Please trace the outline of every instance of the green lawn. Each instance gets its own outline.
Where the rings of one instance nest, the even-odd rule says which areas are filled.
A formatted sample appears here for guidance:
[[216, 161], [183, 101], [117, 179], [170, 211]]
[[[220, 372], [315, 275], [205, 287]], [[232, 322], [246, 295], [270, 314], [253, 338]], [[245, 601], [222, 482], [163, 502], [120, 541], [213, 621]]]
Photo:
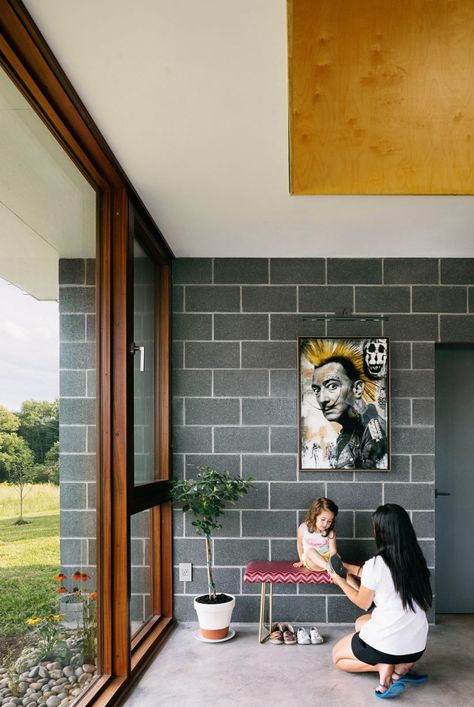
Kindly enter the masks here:
[[57, 487], [41, 488], [34, 487], [29, 496], [29, 505], [37, 498], [40, 511], [33, 512], [31, 504], [27, 508], [25, 515], [28, 525], [13, 525], [17, 515], [14, 496], [10, 493], [13, 489], [0, 485], [0, 509], [7, 511], [8, 517], [0, 513], [0, 651], [6, 652], [5, 645], [1, 645], [3, 638], [21, 636], [27, 629], [25, 622], [29, 616], [47, 614], [54, 609], [57, 603], [54, 576], [57, 572], [59, 564], [59, 491]]

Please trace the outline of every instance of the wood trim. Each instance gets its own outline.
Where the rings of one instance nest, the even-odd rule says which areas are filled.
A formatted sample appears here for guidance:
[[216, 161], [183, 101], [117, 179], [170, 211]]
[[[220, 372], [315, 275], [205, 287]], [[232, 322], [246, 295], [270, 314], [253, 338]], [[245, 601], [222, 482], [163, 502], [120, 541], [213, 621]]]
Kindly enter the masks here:
[[118, 676], [128, 675], [130, 671], [130, 632], [129, 609], [130, 583], [130, 527], [128, 503], [128, 423], [129, 386], [128, 363], [129, 359], [128, 346], [129, 341], [128, 274], [128, 194], [124, 189], [114, 195], [113, 249], [113, 277], [112, 317], [113, 338], [113, 397], [112, 401], [113, 439], [112, 451], [113, 459], [113, 475], [111, 491], [113, 512], [112, 519], [112, 569], [113, 585], [112, 602], [113, 643], [112, 674]]

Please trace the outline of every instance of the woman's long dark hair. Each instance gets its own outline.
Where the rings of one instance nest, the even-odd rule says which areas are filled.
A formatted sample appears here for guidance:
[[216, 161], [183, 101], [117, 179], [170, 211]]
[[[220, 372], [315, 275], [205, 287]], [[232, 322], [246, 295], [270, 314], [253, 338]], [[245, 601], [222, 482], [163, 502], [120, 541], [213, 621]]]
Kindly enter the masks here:
[[432, 606], [432, 592], [430, 582], [430, 573], [408, 514], [405, 509], [396, 504], [387, 504], [378, 507], [373, 515], [374, 536], [379, 556], [383, 558], [390, 570], [396, 591], [400, 595], [402, 603], [404, 609], [415, 610], [414, 603], [426, 611]]

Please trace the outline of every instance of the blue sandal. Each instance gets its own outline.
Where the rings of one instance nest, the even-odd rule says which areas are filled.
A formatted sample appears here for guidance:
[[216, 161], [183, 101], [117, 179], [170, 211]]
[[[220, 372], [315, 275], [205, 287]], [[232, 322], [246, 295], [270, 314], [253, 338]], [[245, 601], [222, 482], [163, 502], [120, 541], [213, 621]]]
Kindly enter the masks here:
[[394, 671], [394, 675], [399, 677], [394, 682], [399, 683], [421, 684], [426, 683], [429, 677], [427, 674], [419, 674], [413, 671], [409, 671], [405, 674], [400, 674]]
[[[374, 694], [377, 698], [386, 699], [395, 698], [402, 694], [406, 689], [404, 684], [398, 684], [398, 682], [394, 682], [383, 692], [378, 691], [380, 690], [376, 690]], [[380, 684], [379, 687], [385, 687], [384, 685]]]

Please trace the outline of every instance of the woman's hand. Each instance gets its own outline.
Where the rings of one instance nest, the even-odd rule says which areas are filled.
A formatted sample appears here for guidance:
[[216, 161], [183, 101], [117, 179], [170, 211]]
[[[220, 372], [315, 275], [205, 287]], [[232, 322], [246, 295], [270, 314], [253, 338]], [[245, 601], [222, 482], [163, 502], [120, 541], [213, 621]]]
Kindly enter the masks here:
[[293, 567], [298, 568], [303, 567], [304, 565], [302, 561], [298, 561], [298, 562], [293, 563]]
[[334, 572], [328, 572], [329, 576], [331, 580], [331, 582], [341, 587], [341, 583], [345, 581], [344, 578], [343, 578], [336, 573]]

